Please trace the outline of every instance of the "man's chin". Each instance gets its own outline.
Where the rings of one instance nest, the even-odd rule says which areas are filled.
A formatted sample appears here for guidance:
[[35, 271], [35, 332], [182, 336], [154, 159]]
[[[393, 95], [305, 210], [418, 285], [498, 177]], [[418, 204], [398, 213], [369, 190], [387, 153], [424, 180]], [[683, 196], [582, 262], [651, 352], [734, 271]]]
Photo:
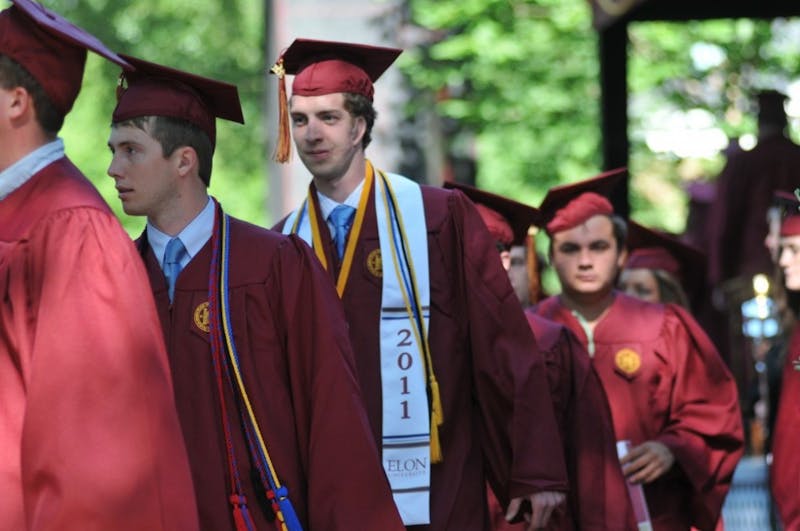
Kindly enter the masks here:
[[140, 209], [142, 208], [138, 208], [134, 205], [131, 205], [127, 203], [123, 202], [122, 204], [122, 208], [125, 214], [131, 216], [142, 216], [146, 214]]

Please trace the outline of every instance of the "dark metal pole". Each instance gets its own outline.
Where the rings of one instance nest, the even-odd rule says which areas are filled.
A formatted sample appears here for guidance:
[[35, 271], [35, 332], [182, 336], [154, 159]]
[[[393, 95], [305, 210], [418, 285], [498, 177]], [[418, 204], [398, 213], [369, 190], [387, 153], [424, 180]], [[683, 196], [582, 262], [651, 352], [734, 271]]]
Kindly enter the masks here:
[[[599, 40], [601, 98], [601, 120], [603, 169], [607, 170], [627, 166], [629, 162], [628, 117], [627, 63], [628, 43], [627, 23], [619, 22], [598, 32]], [[629, 216], [628, 183], [624, 180], [611, 197], [616, 212], [625, 218]]]

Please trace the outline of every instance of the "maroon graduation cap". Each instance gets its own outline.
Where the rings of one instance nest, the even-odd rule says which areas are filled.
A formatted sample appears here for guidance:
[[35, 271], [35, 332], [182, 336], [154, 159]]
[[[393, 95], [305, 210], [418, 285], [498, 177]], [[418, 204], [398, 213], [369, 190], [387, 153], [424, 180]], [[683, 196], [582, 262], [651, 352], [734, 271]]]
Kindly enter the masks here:
[[795, 193], [791, 193], [787, 191], [779, 190], [774, 192], [773, 197], [773, 202], [782, 208], [784, 212], [784, 216], [781, 223], [780, 236], [784, 237], [789, 236], [795, 236], [800, 235], [800, 199]]
[[538, 210], [530, 206], [487, 191], [482, 190], [473, 186], [448, 181], [444, 183], [444, 188], [460, 190], [475, 204], [483, 220], [493, 237], [505, 246], [518, 245], [524, 245], [530, 226], [535, 224], [538, 214]]
[[667, 233], [646, 227], [629, 219], [627, 244], [629, 255], [624, 269], [659, 269], [668, 272], [680, 282], [689, 298], [693, 301], [697, 301], [704, 293], [706, 286], [707, 258], [705, 253], [699, 249], [681, 241], [676, 237]]
[[37, 80], [56, 108], [66, 115], [72, 107], [80, 91], [87, 50], [91, 50], [125, 68], [133, 68], [123, 58], [109, 49], [98, 39], [54, 12], [31, 0], [11, 0], [14, 5], [0, 12], [0, 52], [21, 65]]
[[627, 177], [627, 168], [617, 168], [579, 182], [560, 185], [549, 189], [539, 208], [540, 215], [536, 225], [545, 228], [549, 235], [575, 227], [595, 215], [613, 215], [613, 207], [608, 198], [619, 182]]
[[111, 119], [116, 123], [143, 116], [163, 116], [184, 120], [198, 127], [208, 135], [214, 146], [216, 138], [215, 118], [220, 118], [239, 123], [244, 123], [237, 87], [232, 84], [200, 76], [126, 55], [121, 56], [135, 67], [135, 71], [122, 71], [117, 104]]
[[336, 93], [353, 93], [363, 95], [372, 101], [374, 93], [373, 83], [383, 74], [402, 52], [402, 49], [340, 42], [305, 39], [296, 39], [281, 55], [270, 71], [279, 77], [279, 135], [275, 158], [279, 162], [286, 162], [291, 154], [287, 96], [285, 85], [285, 75], [294, 75], [291, 94], [303, 96], [318, 96]]

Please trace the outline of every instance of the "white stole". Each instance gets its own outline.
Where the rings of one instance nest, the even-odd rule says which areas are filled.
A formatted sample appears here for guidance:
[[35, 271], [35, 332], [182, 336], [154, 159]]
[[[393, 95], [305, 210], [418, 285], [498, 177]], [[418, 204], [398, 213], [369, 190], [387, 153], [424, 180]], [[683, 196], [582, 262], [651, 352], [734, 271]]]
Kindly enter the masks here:
[[[426, 373], [424, 351], [425, 335], [429, 327], [430, 286], [427, 233], [421, 189], [418, 184], [402, 176], [375, 171], [374, 183], [375, 206], [382, 261], [382, 285], [380, 341], [383, 418], [382, 433], [382, 461], [397, 507], [405, 525], [430, 524], [431, 416], [426, 386]], [[283, 227], [284, 235], [294, 231], [309, 244], [313, 245], [307, 202], [288, 216]]]

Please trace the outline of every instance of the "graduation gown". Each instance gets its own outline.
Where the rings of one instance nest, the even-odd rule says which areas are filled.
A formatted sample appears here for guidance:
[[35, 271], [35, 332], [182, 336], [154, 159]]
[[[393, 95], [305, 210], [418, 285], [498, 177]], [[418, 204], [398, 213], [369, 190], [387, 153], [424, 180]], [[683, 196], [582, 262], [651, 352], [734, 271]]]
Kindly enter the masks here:
[[[565, 510], [554, 515], [547, 529], [569, 530], [620, 531], [637, 529], [625, 482], [616, 452], [616, 440], [609, 406], [600, 381], [584, 348], [571, 331], [563, 325], [543, 318], [526, 309], [526, 316], [545, 360], [549, 385], [560, 433], [562, 437], [570, 487]], [[489, 493], [493, 506], [492, 527], [494, 531], [525, 530], [525, 523], [511, 524], [505, 521], [503, 511]]]
[[[513, 498], [545, 490], [565, 491], [567, 487], [563, 457], [546, 380], [544, 364], [504, 269], [497, 257], [496, 246], [474, 206], [461, 192], [422, 186], [428, 241], [431, 307], [429, 338], [433, 367], [438, 380], [445, 420], [439, 428], [444, 461], [431, 467], [431, 524], [407, 529], [468, 531], [488, 529], [489, 522], [485, 491], [487, 478], [504, 506]], [[381, 440], [382, 418], [379, 327], [382, 277], [379, 240], [372, 188], [350, 275], [343, 297], [360, 382], [367, 404], [368, 415], [376, 442]], [[328, 229], [321, 232], [332, 279], [338, 275], [338, 258]], [[312, 184], [312, 199], [317, 196]]]
[[197, 516], [186, 454], [176, 414], [164, 344], [144, 271], [128, 235], [89, 181], [64, 157], [50, 164], [0, 202], [0, 464], [0, 531], [44, 530], [73, 531], [100, 530], [197, 530]]
[[784, 527], [787, 531], [800, 531], [800, 458], [798, 454], [800, 447], [800, 372], [794, 367], [800, 356], [800, 327], [796, 326], [793, 331], [783, 371], [782, 385], [773, 439], [773, 460], [771, 468], [771, 490]]
[[[230, 319], [246, 388], [279, 480], [289, 488], [289, 496], [305, 530], [403, 529], [363, 411], [342, 309], [332, 285], [308, 246], [297, 237], [287, 237], [232, 218], [230, 226]], [[143, 238], [139, 240], [165, 336], [174, 380], [177, 406], [192, 469], [202, 529], [209, 531], [233, 530], [224, 435], [208, 331], [208, 299], [211, 239], [178, 275], [172, 306], [168, 297], [166, 280], [155, 256]], [[250, 512], [258, 530], [274, 529], [255, 470], [251, 464], [232, 391], [225, 383], [225, 396], [238, 466]]]
[[[685, 310], [674, 305], [651, 304], [616, 292], [614, 301], [594, 330], [595, 353], [592, 360], [608, 398], [617, 440], [629, 440], [635, 446], [651, 439], [666, 445], [675, 456], [676, 465], [661, 478], [645, 486], [645, 494], [655, 531], [685, 530], [693, 526], [702, 530], [714, 529], [736, 465], [743, 452], [743, 432], [735, 382], [708, 338]], [[566, 324], [587, 347], [587, 337], [576, 318], [555, 295], [534, 306], [535, 313]]]
[[708, 271], [712, 283], [716, 284], [741, 275], [749, 283], [752, 276], [758, 273], [771, 275], [774, 269], [773, 262], [763, 242], [768, 230], [766, 213], [773, 200], [773, 193], [777, 190], [791, 192], [800, 185], [796, 170], [800, 162], [800, 147], [781, 135], [760, 139], [756, 147], [749, 151], [738, 151], [731, 155], [717, 179], [717, 195], [710, 208], [708, 225], [709, 251]]

